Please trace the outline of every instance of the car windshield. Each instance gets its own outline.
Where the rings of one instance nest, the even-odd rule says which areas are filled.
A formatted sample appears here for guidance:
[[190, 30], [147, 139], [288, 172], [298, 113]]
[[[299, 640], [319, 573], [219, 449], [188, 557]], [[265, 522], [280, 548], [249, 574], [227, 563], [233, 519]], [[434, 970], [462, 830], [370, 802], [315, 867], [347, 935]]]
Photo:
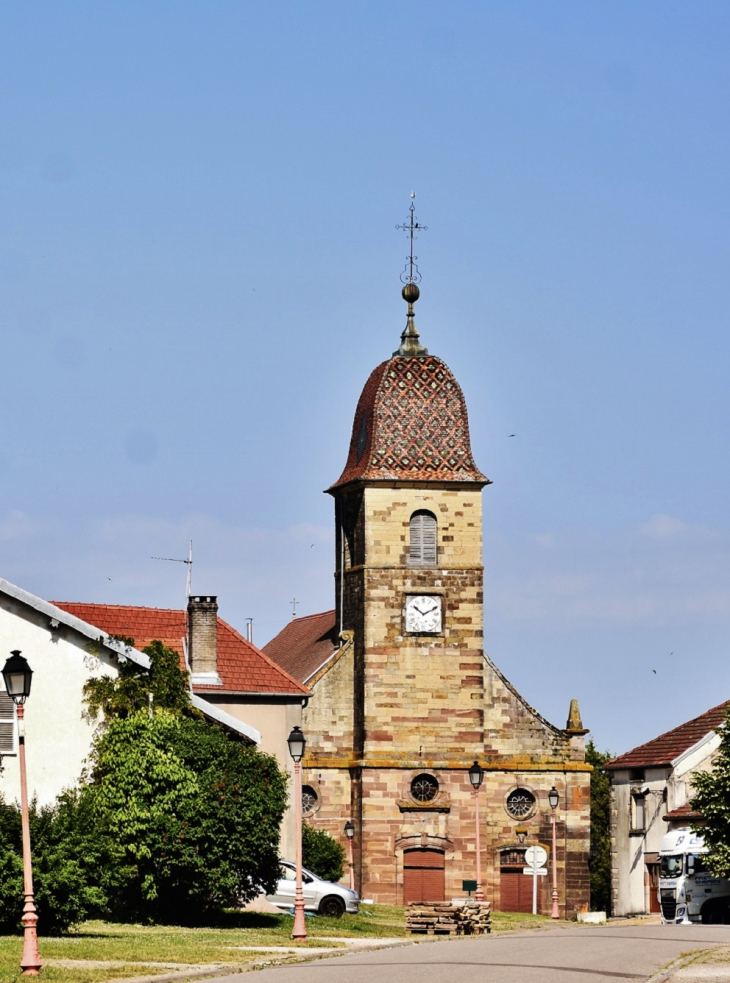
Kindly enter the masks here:
[[[295, 868], [282, 864], [280, 866], [280, 880], [296, 881], [296, 872]], [[302, 867], [302, 878], [304, 883], [311, 883], [315, 877]]]
[[662, 877], [679, 877], [682, 873], [683, 859], [683, 855], [672, 855], [670, 856], [663, 856], [660, 861], [661, 865], [660, 870]]

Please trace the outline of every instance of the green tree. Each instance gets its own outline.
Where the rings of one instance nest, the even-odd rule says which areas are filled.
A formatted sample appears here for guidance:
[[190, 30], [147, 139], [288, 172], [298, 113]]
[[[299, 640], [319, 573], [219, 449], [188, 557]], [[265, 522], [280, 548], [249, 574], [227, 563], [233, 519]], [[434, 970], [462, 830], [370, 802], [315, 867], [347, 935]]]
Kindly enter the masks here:
[[245, 903], [262, 891], [272, 892], [278, 873], [279, 829], [286, 803], [286, 779], [273, 758], [237, 741], [219, 727], [167, 710], [156, 709], [151, 717], [147, 709], [111, 722], [95, 741], [88, 780], [80, 795], [93, 814], [95, 828], [111, 838], [120, 852], [103, 885], [114, 917], [184, 923], [197, 921], [212, 909]]
[[[91, 678], [84, 685], [84, 700], [91, 717], [103, 716], [106, 720], [126, 718], [150, 706], [150, 698], [154, 707], [169, 709], [185, 716], [201, 717], [201, 713], [192, 706], [189, 690], [189, 674], [180, 668], [180, 658], [177, 652], [157, 639], [142, 650], [151, 659], [149, 668], [142, 667], [130, 659], [120, 662], [118, 677], [106, 675]], [[129, 646], [134, 646], [134, 639], [121, 636], [111, 636]]]
[[302, 829], [302, 860], [303, 866], [319, 877], [336, 883], [343, 875], [345, 860], [345, 851], [341, 844], [324, 831], [317, 830], [305, 823]]
[[586, 747], [586, 761], [593, 766], [590, 781], [590, 856], [589, 861], [591, 908], [611, 914], [611, 867], [610, 844], [610, 783], [608, 773], [602, 768], [613, 756], [608, 752], [598, 752], [591, 738]]
[[694, 773], [692, 779], [694, 793], [691, 803], [692, 808], [703, 815], [703, 823], [695, 826], [696, 831], [702, 835], [709, 852], [704, 860], [713, 875], [730, 879], [730, 713], [727, 713], [723, 722], [717, 729], [720, 739], [720, 744], [713, 762], [712, 771]]
[[[30, 816], [39, 929], [44, 934], [63, 930], [85, 918], [106, 916], [181, 923], [198, 922], [214, 909], [244, 903], [263, 891], [272, 891], [278, 876], [279, 829], [286, 802], [287, 777], [274, 760], [206, 719], [192, 707], [186, 678], [176, 653], [156, 640], [144, 650], [151, 657], [149, 670], [129, 661], [122, 664], [119, 678], [99, 677], [84, 687], [89, 713], [104, 717], [105, 726], [96, 732], [85, 776], [78, 789], [65, 792], [54, 805], [40, 809], [31, 804]], [[0, 797], [0, 931], [16, 931], [23, 906], [21, 827], [18, 805], [6, 805]]]
[[[88, 810], [81, 809], [78, 793], [68, 792], [63, 794], [54, 805], [39, 808], [32, 802], [29, 809], [36, 908], [39, 915], [39, 929], [44, 934], [56, 934], [89, 917], [104, 915], [107, 911], [106, 895], [96, 882], [95, 872], [107, 868], [113, 846], [111, 841], [94, 834]], [[18, 929], [23, 907], [23, 884], [21, 819], [18, 805], [8, 805], [0, 800], [0, 931], [11, 932]]]

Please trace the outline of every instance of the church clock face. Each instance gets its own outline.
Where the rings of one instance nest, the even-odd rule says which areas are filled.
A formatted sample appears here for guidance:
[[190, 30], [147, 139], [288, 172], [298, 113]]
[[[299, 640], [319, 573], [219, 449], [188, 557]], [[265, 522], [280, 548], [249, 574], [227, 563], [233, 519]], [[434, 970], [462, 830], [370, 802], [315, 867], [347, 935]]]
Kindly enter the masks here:
[[405, 601], [405, 629], [406, 633], [423, 634], [440, 634], [442, 629], [442, 597], [433, 595], [408, 595]]

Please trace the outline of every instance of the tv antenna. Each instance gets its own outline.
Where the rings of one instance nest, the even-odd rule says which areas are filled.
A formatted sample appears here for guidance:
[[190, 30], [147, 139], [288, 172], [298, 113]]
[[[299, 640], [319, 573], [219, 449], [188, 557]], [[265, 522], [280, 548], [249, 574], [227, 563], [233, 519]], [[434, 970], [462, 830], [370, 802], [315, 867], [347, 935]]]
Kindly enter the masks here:
[[179, 562], [187, 565], [186, 592], [186, 598], [190, 597], [192, 590], [192, 576], [193, 554], [193, 542], [191, 538], [189, 542], [189, 555], [187, 559], [171, 558], [154, 556], [150, 559], [168, 562]]

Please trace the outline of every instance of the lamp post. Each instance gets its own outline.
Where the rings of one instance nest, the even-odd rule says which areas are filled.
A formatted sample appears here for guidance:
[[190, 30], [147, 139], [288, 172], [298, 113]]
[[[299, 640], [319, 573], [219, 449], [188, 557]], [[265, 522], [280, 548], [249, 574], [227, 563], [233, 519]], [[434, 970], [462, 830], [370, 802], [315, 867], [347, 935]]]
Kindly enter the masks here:
[[348, 860], [350, 873], [349, 880], [350, 881], [349, 885], [351, 890], [355, 891], [355, 881], [353, 855], [353, 840], [355, 832], [354, 824], [349, 819], [345, 825], [344, 830], [348, 843]]
[[301, 762], [306, 744], [304, 736], [300, 728], [296, 725], [292, 730], [287, 740], [290, 754], [294, 764], [295, 803], [296, 875], [294, 922], [292, 936], [293, 940], [305, 940], [307, 935], [304, 912], [304, 902], [302, 884], [302, 809], [301, 786]]
[[559, 794], [554, 785], [548, 794], [548, 798], [552, 813], [552, 905], [551, 916], [554, 920], [560, 918], [558, 901], [559, 899], [557, 885], [557, 860], [556, 856], [557, 850], [556, 817], [556, 812], [560, 799]]
[[479, 792], [484, 776], [484, 771], [475, 759], [468, 772], [470, 782], [474, 791], [476, 831], [475, 839], [476, 853], [476, 882], [475, 901], [484, 901], [484, 896], [482, 891], [481, 876], [480, 828], [479, 813]]
[[22, 921], [24, 928], [24, 946], [20, 965], [24, 975], [34, 976], [38, 974], [42, 965], [37, 942], [37, 923], [38, 919], [34, 902], [28, 804], [25, 747], [24, 704], [30, 692], [33, 673], [27, 662], [21, 655], [20, 650], [13, 650], [2, 671], [6, 690], [17, 706], [21, 800], [24, 889], [25, 900]]

